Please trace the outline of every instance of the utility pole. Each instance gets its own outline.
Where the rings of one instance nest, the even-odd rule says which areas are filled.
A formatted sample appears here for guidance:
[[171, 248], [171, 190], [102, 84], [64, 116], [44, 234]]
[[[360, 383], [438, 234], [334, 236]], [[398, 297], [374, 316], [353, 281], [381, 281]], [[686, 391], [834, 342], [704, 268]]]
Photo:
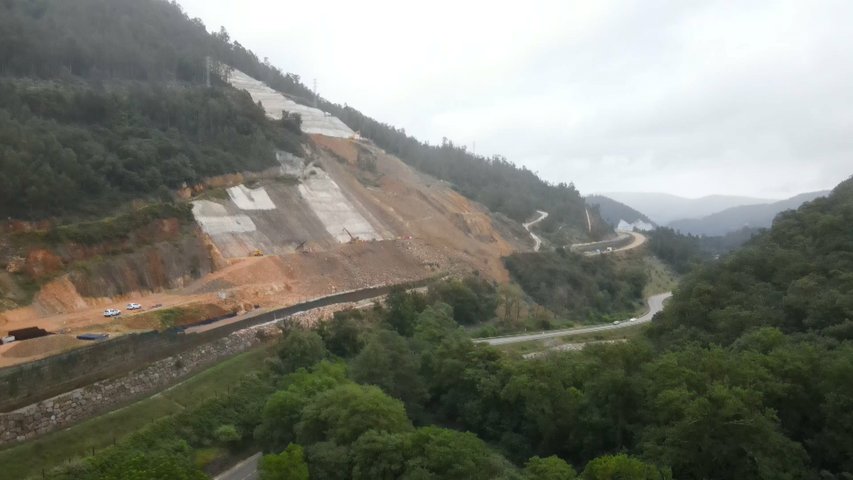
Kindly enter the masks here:
[[313, 105], [315, 109], [318, 108], [318, 95], [317, 84], [317, 80], [315, 77], [313, 80], [314, 100]]
[[206, 87], [209, 88], [211, 87], [210, 74], [211, 61], [211, 57], [206, 55], [205, 60], [205, 79]]

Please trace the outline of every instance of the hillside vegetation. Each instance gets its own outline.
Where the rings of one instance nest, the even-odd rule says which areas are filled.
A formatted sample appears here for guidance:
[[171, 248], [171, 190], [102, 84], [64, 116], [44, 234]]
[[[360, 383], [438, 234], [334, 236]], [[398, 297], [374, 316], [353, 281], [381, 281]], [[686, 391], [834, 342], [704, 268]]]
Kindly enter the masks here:
[[259, 170], [276, 164], [275, 149], [300, 152], [298, 134], [268, 121], [248, 95], [222, 85], [214, 71], [214, 88], [203, 87], [205, 58], [223, 43], [207, 34], [201, 26], [175, 15], [175, 6], [159, 1], [134, 2], [85, 0], [81, 2], [44, 1], [34, 2], [13, 0], [0, 4], [0, 65], [0, 171], [0, 216], [29, 219], [70, 216], [83, 217], [101, 215], [134, 198], [169, 199], [169, 191], [209, 176], [244, 170]]
[[[167, 195], [165, 190], [206, 176], [273, 166], [275, 147], [298, 153], [298, 138], [282, 125], [272, 125], [245, 95], [220, 84], [217, 78], [232, 66], [307, 104], [314, 96], [297, 75], [281, 72], [229, 37], [224, 28], [211, 35], [199, 19], [190, 19], [178, 5], [164, 0], [81, 0], [76, 2], [11, 0], [0, 3], [0, 116], [0, 138], [4, 139], [0, 166], [4, 172], [16, 172], [0, 184], [0, 215], [24, 218], [104, 213], [109, 207], [132, 198]], [[578, 226], [570, 235], [587, 238], [584, 202], [572, 184], [549, 185], [531, 172], [500, 157], [488, 158], [473, 155], [449, 141], [437, 146], [425, 144], [395, 128], [372, 119], [352, 108], [319, 100], [319, 106], [414, 167], [453, 184], [460, 193], [520, 222], [532, 216], [536, 209], [547, 208], [551, 216], [538, 227], [549, 233], [562, 225]], [[213, 90], [204, 89], [206, 57], [213, 58]], [[607, 233], [607, 225], [596, 221], [593, 237]], [[37, 81], [11, 82], [10, 78], [29, 78]]]
[[655, 328], [656, 335], [671, 340], [677, 339], [729, 345], [742, 335], [756, 329], [767, 327], [777, 328], [786, 333], [811, 333], [844, 340], [853, 338], [853, 239], [850, 229], [853, 219], [853, 180], [847, 180], [838, 186], [829, 197], [816, 199], [796, 211], [786, 212], [776, 218], [772, 229], [753, 238], [746, 246], [719, 262], [697, 271], [682, 284], [675, 299]]
[[591, 206], [596, 207], [602, 218], [609, 224], [614, 227], [618, 225], [621, 219], [631, 224], [637, 221], [649, 223], [653, 223], [649, 218], [642, 213], [627, 205], [602, 195], [588, 195], [585, 199], [586, 203]]
[[529, 361], [470, 341], [460, 325], [494, 307], [493, 291], [479, 283], [434, 285], [427, 294], [395, 292], [384, 307], [338, 313], [317, 332], [290, 326], [269, 371], [215, 400], [148, 427], [125, 442], [64, 470], [57, 478], [120, 478], [132, 471], [140, 478], [203, 478], [201, 469], [227, 453], [263, 449], [268, 455], [261, 464], [265, 476], [278, 472], [285, 478], [549, 478], [586, 479], [682, 479], [843, 480], [853, 475], [853, 348], [850, 325], [853, 307], [850, 301], [853, 247], [847, 226], [853, 218], [853, 180], [846, 181], [829, 197], [778, 218], [774, 227], [720, 263], [703, 265], [689, 275], [647, 335], [612, 344], [591, 345], [579, 352], [558, 352]]
[[576, 321], [590, 322], [599, 321], [607, 315], [632, 313], [643, 302], [642, 293], [648, 279], [642, 261], [638, 258], [617, 260], [605, 255], [589, 257], [562, 249], [555, 251], [518, 253], [505, 257], [505, 263], [514, 280], [538, 303], [561, 315]]

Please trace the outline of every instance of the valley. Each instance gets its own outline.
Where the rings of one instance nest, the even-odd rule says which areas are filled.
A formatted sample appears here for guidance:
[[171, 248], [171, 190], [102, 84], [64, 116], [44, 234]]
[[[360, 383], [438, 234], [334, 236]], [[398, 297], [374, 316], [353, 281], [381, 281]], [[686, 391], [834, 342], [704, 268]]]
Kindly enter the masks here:
[[498, 480], [849, 480], [853, 475], [853, 188], [844, 133], [845, 71], [831, 62], [844, 47], [844, 7], [780, 6], [661, 5], [653, 10], [624, 2], [591, 8], [573, 4], [456, 6], [450, 14], [433, 5], [289, 4], [262, 1], [250, 7], [198, 0], [5, 0], [0, 3], [0, 403], [0, 478], [20, 480]]

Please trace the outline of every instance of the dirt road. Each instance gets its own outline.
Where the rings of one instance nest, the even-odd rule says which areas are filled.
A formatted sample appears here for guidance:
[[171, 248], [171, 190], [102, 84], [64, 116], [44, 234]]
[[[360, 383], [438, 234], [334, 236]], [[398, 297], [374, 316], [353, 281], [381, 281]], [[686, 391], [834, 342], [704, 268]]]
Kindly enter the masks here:
[[530, 230], [531, 227], [536, 224], [548, 217], [548, 212], [537, 210], [539, 217], [529, 222], [523, 224], [524, 227], [528, 232], [534, 240], [535, 244], [534, 247], [534, 251], [537, 252], [539, 251], [542, 243], [541, 238], [539, 237]]

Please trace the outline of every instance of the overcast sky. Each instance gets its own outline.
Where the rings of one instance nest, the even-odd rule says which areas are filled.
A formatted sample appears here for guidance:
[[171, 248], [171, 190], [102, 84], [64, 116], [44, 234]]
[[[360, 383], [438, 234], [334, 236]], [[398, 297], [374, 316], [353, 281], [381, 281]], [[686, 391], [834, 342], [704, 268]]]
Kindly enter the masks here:
[[348, 104], [381, 121], [400, 127], [421, 139], [437, 144], [443, 136], [486, 155], [500, 154], [539, 173], [545, 180], [573, 182], [582, 193], [617, 191], [658, 191], [693, 197], [717, 193], [779, 198], [830, 187], [853, 174], [853, 1], [687, 1], [683, 0], [482, 2], [476, 1], [370, 1], [178, 0], [191, 17], [200, 17], [211, 31], [223, 24], [233, 38], [285, 71], [299, 74], [308, 86], [316, 77], [320, 94], [331, 101]]

